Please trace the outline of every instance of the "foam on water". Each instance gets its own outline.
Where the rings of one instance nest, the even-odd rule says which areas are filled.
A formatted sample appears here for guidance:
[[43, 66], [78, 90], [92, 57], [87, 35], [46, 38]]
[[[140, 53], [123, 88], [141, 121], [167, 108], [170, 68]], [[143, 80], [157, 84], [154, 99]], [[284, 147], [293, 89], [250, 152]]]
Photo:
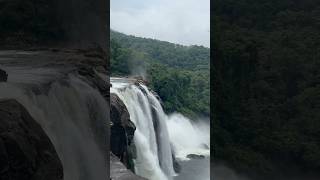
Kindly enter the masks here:
[[137, 152], [137, 157], [134, 161], [135, 165], [135, 173], [151, 180], [162, 180], [171, 179], [175, 174], [173, 168], [172, 153], [170, 145], [169, 137], [165, 121], [167, 117], [164, 112], [160, 104], [156, 98], [145, 86], [141, 85], [138, 86], [125, 79], [116, 79], [112, 78], [111, 81], [112, 84], [111, 93], [115, 93], [125, 104], [129, 112], [131, 121], [135, 124], [136, 128], [134, 136], [134, 142]]
[[193, 154], [210, 156], [210, 128], [208, 120], [194, 122], [180, 114], [176, 113], [168, 116], [163, 110], [159, 101], [156, 97], [145, 85], [138, 83], [133, 79], [123, 78], [111, 78], [112, 87], [111, 89], [111, 93], [115, 93], [125, 104], [129, 112], [131, 121], [133, 121], [137, 128], [134, 137], [134, 143], [137, 149], [137, 157], [134, 161], [136, 174], [143, 176], [151, 180], [159, 180], [172, 179], [172, 177], [176, 175], [173, 169], [172, 156], [173, 155], [180, 160], [189, 160], [186, 155]]
[[169, 133], [171, 143], [172, 143], [175, 154], [175, 156], [181, 160], [189, 160], [186, 155], [192, 154], [210, 156], [210, 129], [209, 122], [203, 121], [199, 121], [195, 122], [182, 115], [183, 114], [176, 113], [169, 115], [167, 122], [166, 120]]

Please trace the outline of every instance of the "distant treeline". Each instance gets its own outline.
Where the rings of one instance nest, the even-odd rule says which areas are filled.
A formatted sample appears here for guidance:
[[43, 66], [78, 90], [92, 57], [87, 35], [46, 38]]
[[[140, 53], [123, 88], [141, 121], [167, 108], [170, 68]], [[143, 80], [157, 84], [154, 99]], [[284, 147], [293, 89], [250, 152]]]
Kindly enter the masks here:
[[111, 31], [110, 39], [111, 37], [111, 71], [113, 76], [138, 75], [144, 76], [149, 81], [150, 85], [159, 95], [163, 101], [165, 110], [168, 112], [178, 111], [188, 116], [209, 116], [210, 110], [209, 106], [210, 94], [210, 75], [209, 71], [210, 61], [210, 49], [200, 46], [184, 46], [157, 40], [136, 37], [127, 35], [113, 31]]
[[222, 162], [242, 173], [246, 173], [254, 179], [289, 179], [295, 176], [301, 179], [314, 176], [320, 179], [320, 42], [320, 1], [316, 0], [229, 0], [214, 0], [212, 12], [213, 35], [212, 96], [213, 113], [212, 147], [214, 151], [213, 157], [216, 162]]

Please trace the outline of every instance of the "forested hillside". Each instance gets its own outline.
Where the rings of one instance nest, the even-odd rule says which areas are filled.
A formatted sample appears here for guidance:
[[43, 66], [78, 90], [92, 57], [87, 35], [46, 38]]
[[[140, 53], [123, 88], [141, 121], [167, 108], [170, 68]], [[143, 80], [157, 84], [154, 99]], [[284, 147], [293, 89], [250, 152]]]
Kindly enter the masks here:
[[162, 41], [125, 35], [111, 30], [110, 38], [111, 36], [111, 66], [112, 76], [141, 75], [150, 83], [150, 87], [154, 89], [159, 95], [164, 103], [164, 107], [167, 112], [171, 112], [178, 111], [188, 116], [209, 116], [210, 78], [209, 68], [210, 64], [210, 49], [200, 46], [184, 46]]
[[213, 154], [215, 161], [226, 164], [239, 172], [247, 174], [253, 179], [289, 179], [293, 177], [306, 180], [309, 176], [319, 180], [320, 164], [320, 31], [320, 1], [314, 0], [301, 1], [281, 0], [214, 0], [212, 21], [214, 34], [213, 39], [213, 86], [212, 100], [214, 121], [212, 135]]

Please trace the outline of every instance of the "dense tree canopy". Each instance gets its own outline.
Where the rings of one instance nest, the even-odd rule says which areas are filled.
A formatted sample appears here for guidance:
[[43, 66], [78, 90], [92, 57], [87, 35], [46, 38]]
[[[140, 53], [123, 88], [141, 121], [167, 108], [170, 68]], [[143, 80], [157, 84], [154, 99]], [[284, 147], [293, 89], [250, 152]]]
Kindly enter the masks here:
[[113, 76], [134, 75], [140, 75], [145, 77], [150, 83], [150, 87], [154, 89], [159, 95], [163, 102], [165, 110], [168, 112], [178, 111], [188, 116], [209, 116], [209, 112], [210, 88], [209, 83], [210, 79], [209, 70], [210, 58], [210, 53], [209, 49], [201, 46], [184, 46], [161, 41], [130, 36], [113, 31], [111, 31], [111, 67]]
[[313, 175], [319, 178], [320, 166], [320, 60], [320, 1], [315, 0], [299, 1], [283, 0], [279, 1], [275, 0], [215, 0], [212, 19], [214, 33], [213, 40], [213, 86], [212, 100], [214, 121], [212, 135], [215, 161], [222, 161], [237, 170], [250, 175], [255, 179], [283, 179], [292, 176], [305, 177]]

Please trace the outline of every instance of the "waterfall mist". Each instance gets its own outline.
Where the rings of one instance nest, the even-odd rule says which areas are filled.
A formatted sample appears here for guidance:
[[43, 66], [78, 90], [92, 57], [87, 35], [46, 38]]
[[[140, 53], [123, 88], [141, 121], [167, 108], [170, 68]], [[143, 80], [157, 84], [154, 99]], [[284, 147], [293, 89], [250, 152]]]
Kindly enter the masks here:
[[188, 160], [187, 155], [192, 154], [202, 155], [209, 156], [210, 154], [210, 128], [209, 121], [198, 121], [194, 122], [189, 119], [181, 114], [177, 113], [173, 113], [175, 114], [170, 115], [167, 121], [168, 131], [169, 129], [170, 140], [173, 146], [173, 148], [176, 157], [182, 160]]

